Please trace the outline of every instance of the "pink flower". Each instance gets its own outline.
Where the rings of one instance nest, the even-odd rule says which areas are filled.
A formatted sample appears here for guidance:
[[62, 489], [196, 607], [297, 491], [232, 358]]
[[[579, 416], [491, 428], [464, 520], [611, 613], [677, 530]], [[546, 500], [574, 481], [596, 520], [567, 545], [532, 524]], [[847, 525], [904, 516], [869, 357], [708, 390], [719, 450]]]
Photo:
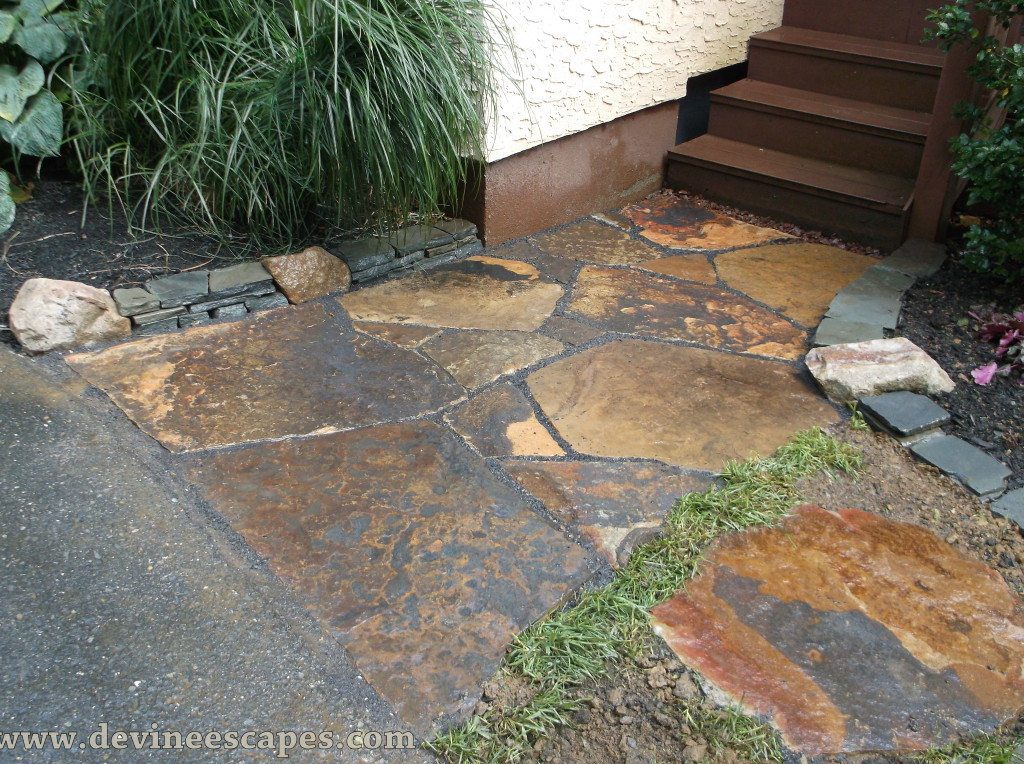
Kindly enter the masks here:
[[995, 361], [972, 370], [971, 374], [976, 384], [983, 386], [989, 385], [992, 381], [998, 369], [998, 365]]

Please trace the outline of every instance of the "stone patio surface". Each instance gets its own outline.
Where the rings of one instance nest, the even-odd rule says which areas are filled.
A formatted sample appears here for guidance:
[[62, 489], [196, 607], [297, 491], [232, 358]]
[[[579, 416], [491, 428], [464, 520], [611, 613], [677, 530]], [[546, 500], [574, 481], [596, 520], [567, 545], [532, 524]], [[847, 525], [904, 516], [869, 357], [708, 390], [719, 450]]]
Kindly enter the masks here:
[[67, 357], [70, 367], [105, 393], [145, 432], [174, 454], [175, 468], [331, 636], [408, 726], [421, 734], [468, 713], [513, 635], [570, 596], [596, 572], [623, 563], [636, 544], [657, 528], [678, 496], [705, 487], [728, 460], [769, 453], [799, 430], [836, 421], [839, 413], [817, 392], [797, 362], [833, 296], [875, 261], [841, 250], [809, 244], [665, 197], [651, 204], [590, 218], [458, 262], [415, 272], [345, 294], [263, 313], [244, 321], [198, 327]]

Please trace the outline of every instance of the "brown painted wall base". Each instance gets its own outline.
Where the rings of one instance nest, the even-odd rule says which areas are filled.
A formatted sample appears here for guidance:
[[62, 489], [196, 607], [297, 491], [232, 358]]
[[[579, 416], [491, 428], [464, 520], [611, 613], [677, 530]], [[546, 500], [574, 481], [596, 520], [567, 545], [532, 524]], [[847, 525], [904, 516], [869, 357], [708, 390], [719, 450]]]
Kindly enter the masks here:
[[491, 246], [572, 220], [586, 214], [622, 206], [660, 189], [663, 181], [666, 151], [674, 144], [678, 115], [678, 103], [673, 101], [632, 114], [568, 137], [553, 141], [482, 167], [483, 176], [473, 193], [467, 195], [459, 214], [477, 224], [487, 245]]

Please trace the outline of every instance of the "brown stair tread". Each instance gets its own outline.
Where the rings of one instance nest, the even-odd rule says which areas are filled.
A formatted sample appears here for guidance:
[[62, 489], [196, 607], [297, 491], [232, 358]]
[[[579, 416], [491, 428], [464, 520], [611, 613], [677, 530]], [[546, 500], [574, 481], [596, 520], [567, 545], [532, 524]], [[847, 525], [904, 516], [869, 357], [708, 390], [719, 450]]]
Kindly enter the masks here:
[[946, 57], [939, 50], [922, 46], [832, 33], [787, 26], [783, 26], [754, 36], [751, 44], [763, 44], [784, 47], [807, 49], [818, 54], [883, 60], [890, 65], [900, 65], [913, 68], [940, 70]]
[[705, 135], [680, 145], [670, 151], [670, 156], [714, 166], [724, 171], [747, 176], [759, 176], [775, 182], [815, 190], [826, 195], [838, 197], [868, 206], [885, 208], [896, 212], [904, 209], [913, 192], [914, 180], [780, 152], [711, 135]]
[[932, 116], [927, 113], [843, 98], [751, 79], [745, 79], [712, 92], [713, 99], [741, 102], [745, 107], [768, 111], [781, 111], [796, 112], [813, 119], [834, 120], [881, 131], [898, 133], [921, 142], [926, 138]]

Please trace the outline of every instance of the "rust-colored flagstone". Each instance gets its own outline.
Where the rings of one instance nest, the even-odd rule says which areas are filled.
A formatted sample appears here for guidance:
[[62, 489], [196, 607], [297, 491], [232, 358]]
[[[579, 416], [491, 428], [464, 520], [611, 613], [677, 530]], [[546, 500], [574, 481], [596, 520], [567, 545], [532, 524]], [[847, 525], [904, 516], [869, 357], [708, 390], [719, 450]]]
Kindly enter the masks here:
[[353, 326], [357, 330], [404, 348], [416, 348], [426, 340], [437, 335], [442, 330], [436, 327], [427, 327], [399, 324], [353, 322]]
[[638, 265], [645, 270], [660, 274], [672, 276], [686, 280], [699, 282], [707, 284], [714, 284], [717, 280], [715, 269], [704, 254], [690, 254], [664, 257]]
[[542, 234], [534, 239], [539, 248], [550, 257], [606, 265], [626, 265], [640, 263], [660, 257], [661, 253], [622, 231], [592, 220], [586, 219], [550, 233]]
[[790, 367], [780, 363], [700, 349], [640, 340], [620, 340], [592, 348], [533, 372], [526, 380], [534, 397], [559, 432], [579, 452], [596, 456], [652, 458], [683, 467], [719, 471], [728, 460], [744, 458], [755, 452], [767, 456], [797, 431], [837, 421], [836, 411]]
[[87, 380], [104, 391], [144, 431], [173, 452], [216, 447], [251, 441], [358, 427], [433, 411], [461, 398], [465, 392], [434, 365], [410, 351], [355, 332], [346, 319], [316, 302], [260, 314], [247, 321], [202, 326], [131, 342], [96, 352], [69, 356], [68, 363]]
[[684, 493], [705, 489], [711, 480], [682, 474], [676, 469], [655, 463], [583, 461], [543, 461], [503, 460], [502, 467], [564, 524], [575, 528], [592, 543], [600, 555], [613, 567], [625, 565], [633, 549], [649, 537], [651, 530], [659, 528], [670, 510]]
[[688, 283], [632, 269], [616, 269], [587, 266], [581, 272], [568, 310], [610, 331], [669, 339], [687, 340], [710, 347], [741, 351], [787, 359], [796, 359], [805, 352], [806, 335], [793, 325], [752, 301], [714, 286]]
[[479, 700], [480, 684], [496, 670], [510, 638], [557, 604], [587, 578], [591, 566], [587, 553], [531, 510], [525, 500], [490, 474], [485, 462], [441, 427], [423, 421], [386, 425], [307, 439], [261, 444], [240, 450], [196, 456], [191, 474], [210, 503], [267, 562], [271, 570], [297, 592], [309, 612], [350, 651], [363, 674], [398, 711], [405, 724], [424, 735], [441, 713], [464, 714]]
[[715, 259], [719, 274], [728, 285], [770, 306], [806, 326], [816, 326], [824, 315], [830, 303], [837, 293], [877, 262], [872, 258], [835, 247], [803, 242], [792, 242], [738, 250], [720, 255]]
[[445, 421], [485, 457], [504, 456], [561, 456], [564, 451], [537, 418], [531, 405], [524, 395], [510, 384], [501, 384], [477, 395], [445, 415]]
[[562, 352], [566, 348], [561, 342], [540, 334], [517, 331], [470, 330], [455, 332], [449, 332], [429, 340], [422, 345], [421, 350], [448, 371], [456, 381], [469, 389], [473, 389]]
[[623, 211], [640, 229], [641, 236], [657, 244], [673, 249], [698, 249], [709, 251], [748, 246], [791, 237], [781, 231], [747, 224], [720, 213], [705, 208], [693, 206], [671, 194], [666, 194], [651, 200], [647, 200], [627, 208]]
[[551, 316], [539, 330], [543, 333], [569, 345], [578, 346], [596, 339], [604, 334], [603, 330], [593, 328], [575, 319], [562, 316]]
[[906, 751], [947, 745], [963, 735], [989, 732], [1024, 709], [1024, 610], [998, 573], [964, 556], [925, 529], [852, 508], [833, 513], [809, 505], [799, 509], [778, 528], [753, 530], [727, 537], [713, 547], [702, 573], [674, 598], [654, 609], [655, 628], [682, 659], [751, 713], [771, 717], [790, 747], [810, 755], [875, 751]]
[[344, 295], [338, 300], [354, 321], [385, 323], [405, 323], [436, 327], [494, 329], [530, 331], [539, 327], [552, 313], [563, 291], [561, 286], [542, 279], [536, 267], [523, 261], [476, 256], [459, 262], [408, 275]]

